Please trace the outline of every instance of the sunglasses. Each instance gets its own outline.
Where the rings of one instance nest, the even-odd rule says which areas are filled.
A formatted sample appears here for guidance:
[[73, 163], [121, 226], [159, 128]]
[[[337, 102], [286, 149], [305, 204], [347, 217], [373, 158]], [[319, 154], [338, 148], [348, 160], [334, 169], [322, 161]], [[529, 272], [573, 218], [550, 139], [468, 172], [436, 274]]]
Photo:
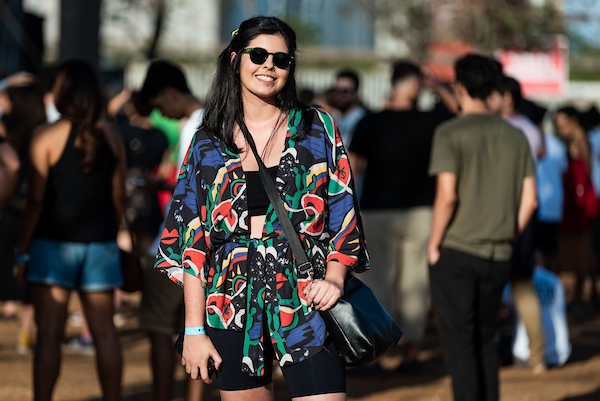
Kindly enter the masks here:
[[288, 54], [283, 52], [271, 53], [264, 49], [259, 47], [254, 48], [245, 48], [242, 52], [250, 55], [250, 59], [254, 64], [261, 65], [265, 63], [269, 55], [273, 55], [273, 63], [276, 67], [281, 69], [285, 69], [289, 67], [294, 57]]

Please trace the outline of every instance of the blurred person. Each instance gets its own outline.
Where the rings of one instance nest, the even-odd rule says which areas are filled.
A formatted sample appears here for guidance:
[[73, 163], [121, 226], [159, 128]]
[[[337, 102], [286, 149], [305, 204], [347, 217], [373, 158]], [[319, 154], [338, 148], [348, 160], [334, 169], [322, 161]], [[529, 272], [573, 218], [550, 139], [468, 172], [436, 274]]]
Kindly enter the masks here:
[[423, 86], [429, 89], [439, 98], [439, 102], [436, 104], [434, 109], [446, 111], [454, 115], [460, 115], [461, 113], [460, 106], [455, 97], [448, 83], [439, 81], [433, 72], [428, 67], [421, 67], [420, 75]]
[[532, 122], [526, 115], [521, 112], [519, 107], [523, 102], [520, 83], [514, 78], [507, 76], [502, 76], [499, 81], [495, 89], [486, 100], [487, 105], [490, 110], [499, 114], [506, 121], [516, 128], [521, 130], [525, 136], [529, 144], [534, 163], [540, 156], [543, 149], [543, 134], [541, 129]]
[[[3, 184], [0, 188], [0, 212], [7, 206], [11, 199], [15, 188], [17, 186], [20, 168], [19, 158], [17, 153], [13, 146], [7, 140], [7, 134], [5, 129], [0, 130], [0, 177]], [[14, 74], [0, 80], [0, 118], [10, 109], [10, 101], [5, 92], [11, 82], [14, 82]], [[6, 314], [11, 315], [14, 313], [14, 309], [10, 311], [6, 311]]]
[[[535, 263], [534, 257], [535, 249], [535, 217], [528, 224], [514, 244], [511, 258], [512, 264], [510, 283], [512, 296], [520, 318], [524, 324], [527, 331], [530, 349], [528, 363], [536, 374], [545, 371], [544, 351], [545, 343], [539, 299], [533, 287], [533, 275]], [[522, 101], [521, 88], [519, 83], [516, 79], [503, 75], [498, 81], [497, 86], [486, 100], [488, 108], [493, 112], [497, 113], [507, 122], [522, 132], [527, 140], [534, 162], [543, 154], [543, 142], [542, 131], [526, 116], [520, 113], [518, 108]]]
[[298, 90], [298, 100], [305, 104], [313, 104], [316, 95], [314, 91], [312, 89], [308, 88], [302, 88]]
[[15, 87], [28, 86], [35, 82], [37, 78], [34, 74], [24, 71], [19, 71], [4, 78], [0, 79], [0, 91], [4, 91], [10, 87]]
[[[545, 342], [544, 361], [547, 366], [562, 366], [567, 360], [571, 351], [566, 313], [564, 288], [558, 276], [552, 272], [556, 270], [556, 258], [559, 247], [559, 227], [563, 213], [563, 175], [568, 167], [567, 152], [564, 143], [551, 133], [544, 133], [545, 153], [537, 159], [536, 168], [536, 183], [538, 198], [538, 208], [535, 215], [534, 238], [536, 266], [533, 273], [533, 286], [541, 306], [542, 326], [544, 332]], [[518, 315], [515, 322], [516, 331], [514, 335], [512, 351], [514, 360], [518, 363], [524, 363], [531, 359], [529, 334]], [[505, 300], [510, 304], [511, 300]]]
[[146, 77], [139, 94], [139, 104], [145, 104], [144, 110], [155, 108], [159, 110], [163, 116], [174, 119], [187, 119], [181, 128], [179, 138], [178, 168], [182, 164], [193, 136], [200, 125], [204, 111], [202, 102], [191, 93], [182, 70], [174, 64], [166, 60], [154, 60], [149, 65]]
[[3, 256], [0, 260], [0, 300], [7, 302], [20, 302], [22, 306], [20, 315], [21, 325], [17, 343], [17, 351], [22, 354], [30, 353], [33, 345], [34, 323], [34, 312], [30, 289], [18, 285], [13, 275], [13, 267], [15, 263], [14, 254], [22, 217], [24, 202], [28, 187], [29, 151], [31, 140], [35, 129], [46, 122], [46, 117], [43, 99], [43, 90], [39, 84], [33, 84], [34, 80], [30, 80], [31, 83], [16, 87], [8, 87], [4, 93], [6, 97], [6, 102], [0, 125], [0, 130], [6, 131], [6, 136], [17, 152], [21, 166], [18, 179], [17, 187], [9, 204], [4, 210], [0, 219], [0, 251]]
[[[187, 120], [185, 119], [179, 120], [166, 117], [162, 115], [158, 109], [153, 109], [148, 116], [151, 127], [158, 129], [164, 133], [168, 141], [169, 147], [167, 159], [163, 161], [157, 175], [165, 178], [166, 182], [172, 189], [176, 183], [179, 170], [178, 160], [179, 154], [179, 142], [180, 130]], [[163, 217], [164, 219], [165, 211], [170, 203], [172, 195], [172, 190], [159, 190], [157, 194]], [[134, 98], [134, 106], [136, 102]], [[135, 96], [137, 99], [139, 96]]]
[[[292, 399], [346, 400], [345, 369], [335, 346], [326, 339], [326, 328], [319, 312], [332, 307], [342, 294], [344, 279], [349, 269], [360, 272], [369, 266], [347, 156], [333, 118], [321, 110], [299, 103], [296, 92], [296, 34], [286, 23], [274, 17], [255, 17], [243, 22], [233, 33], [231, 41], [219, 56], [217, 70], [208, 96], [203, 122], [193, 141], [183, 166], [161, 241], [156, 267], [165, 270], [173, 281], [182, 284], [185, 301], [185, 330], [182, 361], [191, 377], [211, 382], [208, 372], [209, 357], [213, 359], [222, 400], [273, 400], [272, 362], [278, 360]], [[315, 273], [299, 271], [282, 227], [259, 176], [262, 161], [277, 186], [294, 227], [306, 248]], [[248, 146], [253, 140], [256, 144], [258, 159]]]
[[[182, 331], [184, 327], [184, 302], [182, 290], [171, 283], [166, 276], [159, 271], [152, 268], [157, 245], [148, 247], [147, 267], [144, 271], [142, 297], [140, 308], [140, 328], [148, 333], [151, 344], [151, 362], [153, 378], [153, 397], [154, 401], [169, 400], [173, 389], [176, 357], [173, 347], [173, 335]], [[201, 123], [204, 110], [201, 102], [191, 94], [183, 71], [177, 65], [165, 60], [155, 60], [149, 64], [146, 76], [135, 102], [139, 112], [143, 115], [145, 110], [156, 108], [166, 117], [177, 119], [188, 119], [182, 126], [179, 138], [179, 147], [177, 167], [180, 168], [195, 133]], [[202, 398], [204, 383], [200, 380], [187, 380], [186, 399], [197, 401]]]
[[[591, 105], [585, 113], [586, 127], [591, 148], [591, 167], [592, 181], [597, 198], [600, 202], [600, 113], [595, 105]], [[600, 272], [600, 212], [594, 219], [590, 238], [596, 266], [596, 277]]]
[[544, 141], [545, 145], [545, 154], [536, 161], [536, 181], [539, 206], [536, 215], [535, 239], [536, 263], [551, 271], [557, 272], [556, 260], [559, 247], [559, 227], [563, 217], [564, 199], [563, 176], [568, 168], [568, 158], [565, 144], [557, 136], [546, 132]]
[[0, 135], [0, 177], [3, 184], [0, 188], [0, 212], [4, 209], [12, 197], [13, 191], [17, 184], [18, 178], [18, 174], [20, 165], [18, 155], [10, 143], [6, 140], [5, 136]]
[[354, 70], [342, 70], [337, 73], [333, 90], [332, 98], [334, 107], [341, 113], [336, 119], [344, 145], [348, 147], [351, 141], [357, 124], [368, 112], [362, 103], [359, 95], [360, 81], [358, 73]]
[[534, 167], [528, 144], [522, 133], [496, 115], [489, 112], [485, 102], [502, 72], [490, 58], [471, 54], [457, 60], [454, 67], [456, 76], [454, 91], [463, 115], [444, 123], [435, 130], [429, 174], [437, 175], [436, 195], [433, 208], [433, 220], [428, 249], [433, 306], [442, 337], [446, 362], [452, 381], [454, 399], [458, 401], [484, 400], [495, 401], [499, 400], [498, 371], [498, 357], [495, 342], [497, 322], [502, 292], [510, 276], [512, 244], [516, 236], [524, 230], [537, 206]]
[[[564, 287], [558, 275], [540, 266], [536, 266], [532, 278], [536, 294], [540, 301], [542, 322], [545, 339], [544, 360], [546, 365], [553, 367], [564, 366], [571, 354], [572, 347], [569, 338], [569, 331]], [[525, 325], [518, 314], [515, 317], [515, 326], [512, 350], [513, 360], [517, 363], [525, 364], [530, 358], [530, 342]], [[509, 286], [507, 286], [503, 296], [503, 302], [509, 307], [514, 308], [513, 298]]]
[[557, 133], [566, 143], [568, 159], [568, 169], [563, 178], [564, 196], [564, 209], [563, 218], [560, 225], [560, 236], [558, 260], [557, 266], [559, 271], [571, 271], [575, 273], [576, 279], [573, 297], [573, 301], [577, 303], [583, 302], [584, 298], [583, 290], [587, 279], [591, 279], [591, 299], [597, 299], [597, 292], [595, 282], [595, 264], [589, 240], [594, 218], [598, 215], [598, 202], [591, 178], [592, 158], [590, 145], [581, 115], [573, 106], [565, 106], [556, 111], [554, 121]]
[[124, 150], [117, 133], [102, 117], [104, 104], [97, 75], [92, 66], [84, 61], [71, 59], [60, 64], [56, 70], [56, 78], [53, 90], [56, 107], [62, 116], [59, 120], [40, 129], [33, 137], [30, 149], [30, 171], [28, 191], [18, 243], [15, 268], [21, 280], [26, 279], [32, 287], [36, 323], [38, 328], [33, 367], [33, 383], [34, 401], [49, 401], [60, 373], [61, 359], [60, 345], [63, 340], [70, 292], [76, 290], [86, 314], [96, 350], [96, 366], [102, 392], [102, 399], [106, 401], [120, 400], [122, 367], [122, 355], [117, 331], [113, 323], [114, 305], [114, 290], [123, 284], [116, 235], [124, 213]]
[[339, 116], [339, 111], [334, 107], [335, 102], [334, 98], [335, 94], [335, 88], [331, 87], [325, 90], [315, 94], [312, 104], [321, 108], [331, 115], [337, 120]]
[[428, 310], [429, 286], [427, 259], [427, 245], [431, 224], [432, 208], [435, 192], [435, 178], [428, 175], [433, 134], [437, 125], [452, 116], [449, 112], [424, 112], [416, 110], [416, 104], [421, 88], [420, 67], [412, 62], [400, 61], [393, 63], [391, 81], [392, 93], [387, 110], [369, 115], [359, 122], [348, 150], [353, 173], [357, 176], [364, 174], [364, 190], [360, 201], [365, 230], [374, 264], [383, 267], [364, 278], [381, 302], [398, 321], [403, 331], [404, 352], [400, 369], [418, 369], [418, 354], [425, 329]]
[[124, 89], [121, 93], [109, 101], [109, 110], [116, 126], [120, 133], [125, 147], [127, 173], [126, 184], [127, 205], [126, 216], [129, 228], [134, 236], [135, 251], [141, 255], [146, 255], [150, 250], [150, 246], [158, 234], [163, 218], [157, 195], [160, 190], [167, 190], [172, 191], [173, 187], [166, 182], [167, 177], [160, 175], [169, 169], [162, 168], [164, 164], [169, 164], [170, 151], [167, 137], [161, 130], [152, 127], [149, 117], [140, 115], [134, 105], [134, 99], [139, 93]]

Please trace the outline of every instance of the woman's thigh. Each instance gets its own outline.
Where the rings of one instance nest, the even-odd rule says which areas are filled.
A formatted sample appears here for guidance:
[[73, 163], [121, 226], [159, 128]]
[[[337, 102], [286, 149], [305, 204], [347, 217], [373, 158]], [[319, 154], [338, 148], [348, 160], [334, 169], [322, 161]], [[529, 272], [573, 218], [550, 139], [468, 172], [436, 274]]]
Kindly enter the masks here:
[[[330, 342], [324, 350], [308, 358], [301, 362], [287, 366], [282, 369], [288, 389], [292, 398], [311, 397], [336, 394], [341, 395], [345, 398], [346, 389], [345, 374], [345, 366], [334, 344]], [[331, 396], [318, 399], [340, 399]]]

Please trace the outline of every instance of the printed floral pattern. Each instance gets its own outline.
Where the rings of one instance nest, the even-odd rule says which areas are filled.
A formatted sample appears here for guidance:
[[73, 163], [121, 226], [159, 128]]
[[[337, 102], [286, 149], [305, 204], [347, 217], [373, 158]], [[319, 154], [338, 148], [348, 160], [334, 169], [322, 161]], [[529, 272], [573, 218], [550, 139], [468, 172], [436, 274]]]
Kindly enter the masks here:
[[[263, 344], [271, 343], [281, 366], [301, 361], [322, 350], [326, 335], [326, 328], [318, 312], [308, 306], [302, 291], [314, 278], [307, 275], [298, 276], [294, 258], [272, 205], [268, 207], [262, 239], [250, 239], [246, 184], [240, 155], [231, 151], [201, 128], [196, 134], [182, 168], [164, 230], [155, 267], [166, 271], [173, 282], [183, 285], [183, 273], [190, 274], [206, 281], [206, 322], [212, 328], [245, 332], [243, 367], [250, 375], [264, 375]], [[288, 131], [275, 182], [289, 217], [299, 233], [306, 252], [313, 264], [315, 278], [324, 277], [327, 261], [338, 261], [357, 272], [365, 271], [369, 264], [347, 156], [334, 121], [325, 111], [311, 108], [312, 124], [306, 138], [298, 139], [296, 135], [301, 113], [293, 109], [288, 120]]]

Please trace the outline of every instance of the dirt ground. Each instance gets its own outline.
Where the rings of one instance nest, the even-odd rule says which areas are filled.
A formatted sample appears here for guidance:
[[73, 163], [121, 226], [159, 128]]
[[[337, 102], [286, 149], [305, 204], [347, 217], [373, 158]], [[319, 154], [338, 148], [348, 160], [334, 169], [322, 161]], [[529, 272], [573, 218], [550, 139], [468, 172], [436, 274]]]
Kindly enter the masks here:
[[[579, 307], [568, 314], [573, 353], [566, 365], [535, 376], [527, 369], [508, 366], [501, 367], [501, 401], [600, 401], [600, 309], [591, 307]], [[361, 376], [349, 371], [347, 376], [348, 398], [354, 401], [406, 400], [451, 401], [450, 382], [444, 367], [440, 345], [434, 321], [429, 324], [424, 350], [420, 357], [423, 363], [419, 373], [401, 373], [392, 371], [400, 359], [392, 354], [383, 361], [388, 370], [383, 374], [375, 376]], [[136, 329], [138, 297], [134, 296], [129, 297], [121, 312], [127, 318], [120, 330], [124, 353], [123, 401], [151, 400], [151, 377], [148, 359], [149, 344], [144, 334]], [[0, 320], [0, 401], [23, 401], [32, 399], [31, 382], [32, 355], [18, 355], [15, 349], [18, 326], [16, 321]], [[93, 356], [64, 354], [60, 379], [56, 388], [54, 399], [60, 401], [100, 401], [100, 391], [96, 378]], [[179, 368], [173, 400], [183, 400], [184, 370]], [[290, 400], [282, 379], [275, 377], [276, 400]], [[204, 401], [214, 401], [219, 399], [218, 390], [214, 384], [206, 387]], [[77, 332], [77, 328], [69, 326], [66, 332], [71, 335]]]

